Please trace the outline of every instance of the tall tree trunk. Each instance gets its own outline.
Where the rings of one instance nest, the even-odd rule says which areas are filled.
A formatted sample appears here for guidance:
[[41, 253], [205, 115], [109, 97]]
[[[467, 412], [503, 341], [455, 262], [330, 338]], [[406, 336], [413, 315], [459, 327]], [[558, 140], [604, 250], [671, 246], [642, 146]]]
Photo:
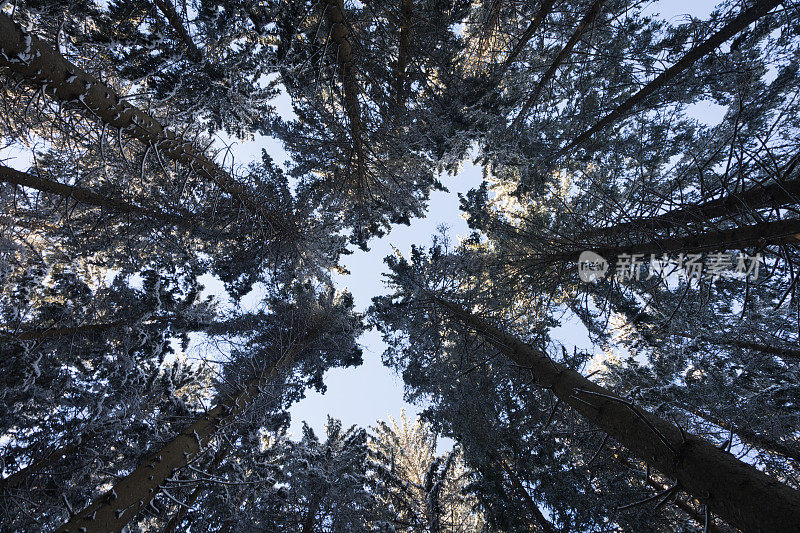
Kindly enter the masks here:
[[410, 59], [411, 23], [413, 0], [401, 0], [401, 6], [399, 18], [399, 24], [398, 51], [396, 72], [395, 79], [395, 104], [398, 116], [405, 111], [407, 69]]
[[557, 397], [590, 422], [601, 428], [635, 455], [669, 477], [677, 480], [681, 488], [698, 499], [730, 524], [745, 531], [796, 532], [800, 519], [800, 493], [772, 478], [699, 437], [687, 433], [680, 428], [636, 407], [566, 366], [555, 362], [543, 353], [449, 301], [430, 295], [432, 302], [463, 324], [475, 330], [515, 363], [530, 370], [540, 387], [548, 388]]
[[551, 64], [524, 103], [520, 112], [512, 123], [512, 128], [519, 128], [527, 116], [530, 110], [535, 104], [544, 87], [550, 83], [561, 65], [570, 55], [574, 47], [593, 23], [594, 19], [598, 16], [602, 7], [606, 0], [595, 0], [577, 26], [572, 35]]
[[218, 431], [242, 413], [260, 396], [262, 388], [283, 368], [289, 366], [303, 349], [317, 335], [309, 334], [289, 348], [270, 369], [261, 376], [250, 381], [242, 391], [217, 405], [189, 426], [159, 450], [152, 454], [130, 473], [115, 484], [109, 492], [97, 498], [85, 509], [77, 513], [65, 524], [57, 529], [58, 533], [85, 531], [103, 533], [119, 531], [152, 501], [167, 478], [186, 465], [203, 450]]
[[14, 73], [36, 88], [40, 89], [60, 102], [67, 104], [83, 112], [86, 116], [118, 129], [174, 160], [190, 168], [203, 177], [212, 181], [238, 201], [254, 216], [261, 219], [262, 223], [274, 233], [293, 231], [284, 220], [268, 210], [260, 199], [234, 179], [194, 144], [166, 129], [152, 116], [120, 99], [112, 88], [98, 80], [67, 60], [45, 42], [22, 28], [4, 13], [0, 13], [0, 66]]
[[640, 230], [672, 229], [676, 224], [706, 222], [715, 218], [746, 213], [750, 210], [760, 209], [769, 207], [775, 209], [788, 205], [800, 205], [800, 180], [796, 179], [790, 181], [771, 183], [767, 185], [758, 185], [739, 193], [733, 193], [724, 197], [694, 205], [673, 210], [657, 216], [633, 219], [613, 226], [596, 228], [582, 233], [575, 239], [581, 241], [589, 238], [614, 236]]
[[696, 253], [740, 249], [745, 247], [772, 244], [798, 243], [800, 239], [800, 219], [786, 219], [769, 222], [763, 222], [748, 226], [732, 228], [693, 235], [661, 239], [637, 244], [613, 246], [593, 246], [590, 242], [578, 247], [571, 243], [575, 247], [568, 251], [543, 254], [535, 257], [537, 261], [550, 262], [575, 261], [583, 250], [591, 249], [611, 262], [615, 257], [624, 254], [639, 254], [643, 255], [673, 253]]
[[743, 11], [721, 29], [686, 54], [673, 65], [653, 80], [584, 132], [570, 142], [556, 154], [555, 158], [562, 156], [589, 139], [595, 134], [622, 118], [635, 107], [647, 98], [663, 88], [672, 80], [710, 52], [760, 18], [766, 15], [782, 1], [780, 0], [756, 0], [751, 6]]
[[363, 142], [362, 124], [359, 97], [359, 86], [356, 75], [352, 51], [352, 45], [349, 40], [349, 33], [344, 14], [343, 0], [326, 0], [327, 6], [325, 13], [328, 21], [331, 26], [330, 33], [331, 40], [336, 50], [336, 55], [341, 75], [344, 95], [344, 107], [348, 120], [351, 140], [356, 158], [357, 175], [359, 182], [359, 187], [365, 187], [366, 171], [366, 163]]
[[522, 35], [515, 46], [506, 58], [500, 70], [497, 75], [498, 78], [502, 78], [540, 26], [543, 22], [547, 15], [551, 12], [556, 0], [543, 0], [539, 10], [533, 18], [528, 27]]
[[202, 229], [189, 218], [142, 207], [120, 200], [107, 197], [79, 187], [67, 185], [54, 181], [45, 179], [26, 172], [22, 172], [6, 166], [0, 165], [0, 182], [11, 184], [40, 191], [49, 194], [53, 194], [85, 204], [101, 207], [120, 214], [141, 216], [191, 230]]

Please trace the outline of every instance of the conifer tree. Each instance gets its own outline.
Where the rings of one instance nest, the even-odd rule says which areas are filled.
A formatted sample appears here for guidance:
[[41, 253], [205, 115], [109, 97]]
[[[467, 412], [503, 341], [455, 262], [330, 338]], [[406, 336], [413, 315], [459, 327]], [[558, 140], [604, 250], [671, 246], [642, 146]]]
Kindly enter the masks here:
[[382, 509], [390, 516], [396, 531], [431, 531], [454, 532], [481, 531], [485, 526], [477, 500], [467, 492], [472, 474], [463, 462], [462, 451], [457, 447], [445, 454], [437, 454], [437, 438], [430, 425], [418, 419], [414, 421], [408, 420], [403, 411], [399, 422], [391, 418], [388, 422], [381, 421], [373, 428], [370, 443], [375, 490]]
[[[800, 90], [798, 6], [773, 0], [724, 0], [708, 17], [663, 18], [639, 0], [435, 1], [114, 0], [107, 2], [19, 0], [0, 7], [0, 403], [0, 524], [11, 530], [75, 530], [474, 531], [665, 531], [790, 530], [797, 526], [799, 325], [798, 186]], [[288, 437], [288, 407], [310, 387], [323, 390], [326, 369], [360, 363], [357, 337], [364, 329], [351, 297], [332, 288], [341, 255], [426, 213], [428, 198], [469, 157], [483, 167], [484, 184], [461, 199], [472, 234], [456, 247], [440, 236], [429, 251], [413, 247], [411, 260], [390, 258], [390, 291], [374, 300], [372, 320], [390, 344], [383, 361], [403, 374], [408, 399], [424, 405], [423, 422], [347, 429], [330, 417], [323, 439], [306, 426], [298, 441]], [[235, 142], [277, 140], [292, 159], [279, 166], [266, 151], [246, 162], [233, 158]], [[575, 263], [585, 250], [607, 259], [606, 272], [588, 283]], [[457, 442], [452, 450], [436, 452], [439, 435]], [[573, 346], [575, 337], [594, 343], [596, 354]], [[208, 279], [219, 298], [201, 297]], [[241, 307], [262, 292], [258, 310]]]
[[[708, 442], [689, 433], [677, 423], [667, 422], [639, 408], [631, 402], [592, 382], [564, 363], [556, 362], [545, 353], [509, 334], [490, 322], [464, 309], [464, 303], [453, 303], [451, 295], [443, 296], [435, 287], [458, 288], [459, 278], [452, 278], [454, 263], [436, 245], [428, 259], [417, 249], [410, 263], [405, 260], [390, 259], [389, 264], [393, 271], [391, 279], [398, 292], [392, 296], [376, 299], [376, 310], [388, 323], [401, 328], [418, 343], [424, 338], [413, 328], [426, 326], [425, 316], [432, 312], [440, 313], [480, 335], [523, 370], [530, 379], [528, 383], [551, 391], [554, 396], [590, 423], [594, 424], [634, 454], [664, 474], [676, 480], [672, 493], [680, 488], [704, 502], [710, 510], [735, 527], [759, 529], [791, 530], [800, 493], [761, 472]], [[769, 505], [772, 510], [772, 516], [765, 516], [758, 508]], [[477, 304], [467, 302], [471, 308]]]
[[241, 416], [256, 417], [262, 414], [262, 389], [274, 384], [280, 385], [281, 375], [298, 372], [310, 383], [320, 386], [323, 371], [334, 364], [359, 364], [361, 351], [354, 344], [355, 335], [360, 329], [360, 318], [351, 312], [352, 298], [347, 295], [335, 297], [332, 293], [317, 295], [308, 288], [297, 287], [295, 302], [277, 300], [273, 302], [273, 313], [262, 318], [251, 341], [242, 352], [233, 352], [234, 360], [223, 368], [223, 378], [219, 385], [220, 402], [180, 431], [164, 445], [150, 451], [139, 465], [104, 494], [98, 497], [85, 509], [76, 512], [58, 531], [67, 531], [81, 527], [116, 530], [122, 528], [144, 509], [155, 496], [163, 482], [201, 453], [218, 432]]

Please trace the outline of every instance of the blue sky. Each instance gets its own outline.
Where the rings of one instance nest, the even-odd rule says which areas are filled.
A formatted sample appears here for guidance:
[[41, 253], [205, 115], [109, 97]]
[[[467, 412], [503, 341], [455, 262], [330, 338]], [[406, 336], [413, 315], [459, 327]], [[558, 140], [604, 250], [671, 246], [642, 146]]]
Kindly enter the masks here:
[[[377, 331], [369, 331], [360, 339], [364, 352], [364, 364], [354, 369], [334, 369], [326, 373], [325, 380], [328, 389], [325, 395], [313, 392], [290, 409], [292, 417], [292, 430], [296, 436], [304, 419], [316, 432], [324, 426], [327, 414], [340, 419], [345, 425], [356, 424], [366, 427], [390, 415], [398, 419], [402, 408], [410, 415], [416, 414], [420, 409], [403, 401], [403, 386], [401, 378], [381, 364], [381, 355], [386, 347]], [[447, 224], [453, 239], [458, 235], [467, 236], [469, 229], [458, 208], [457, 192], [464, 193], [481, 183], [481, 169], [468, 163], [455, 177], [444, 176], [442, 180], [450, 192], [433, 192], [427, 216], [423, 219], [414, 219], [410, 226], [396, 226], [388, 236], [372, 241], [369, 252], [358, 251], [344, 258], [343, 265], [350, 271], [350, 275], [335, 275], [334, 280], [340, 289], [348, 288], [353, 295], [358, 310], [364, 311], [370, 306], [372, 297], [386, 292], [381, 275], [387, 270], [382, 258], [393, 253], [392, 245], [406, 255], [412, 244], [428, 244], [438, 225]]]

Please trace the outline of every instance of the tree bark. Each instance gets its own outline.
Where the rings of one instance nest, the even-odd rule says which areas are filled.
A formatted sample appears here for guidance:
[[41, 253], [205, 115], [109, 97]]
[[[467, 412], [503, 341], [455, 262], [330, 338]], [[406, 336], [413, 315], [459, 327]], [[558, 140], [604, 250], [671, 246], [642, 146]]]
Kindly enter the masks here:
[[455, 319], [479, 333], [515, 363], [530, 370], [537, 380], [538, 386], [550, 389], [553, 394], [590, 422], [601, 428], [635, 455], [678, 483], [680, 487], [702, 502], [731, 525], [745, 531], [796, 532], [800, 519], [800, 493], [761, 472], [708, 442], [684, 431], [680, 428], [636, 407], [564, 365], [554, 362], [545, 354], [451, 302], [430, 295], [432, 301]]
[[112, 88], [98, 80], [67, 60], [45, 42], [22, 28], [4, 13], [0, 13], [0, 66], [23, 78], [26, 82], [57, 100], [81, 111], [88, 117], [118, 129], [174, 160], [190, 168], [203, 177], [210, 180], [238, 201], [273, 233], [294, 231], [284, 220], [269, 211], [260, 199], [254, 196], [252, 192], [240, 184], [206, 155], [204, 151], [191, 142], [166, 129], [152, 116], [120, 99]]
[[97, 498], [85, 509], [77, 513], [65, 524], [57, 529], [57, 533], [76, 532], [81, 531], [103, 533], [119, 531], [153, 500], [167, 478], [186, 465], [203, 450], [218, 430], [244, 412], [261, 393], [261, 389], [284, 367], [289, 366], [304, 348], [316, 335], [310, 334], [289, 348], [271, 368], [260, 377], [250, 381], [242, 391], [217, 405], [189, 426], [159, 450], [151, 455], [129, 474], [115, 484], [109, 492]]
[[751, 6], [743, 11], [716, 33], [687, 53], [673, 65], [629, 98], [587, 130], [574, 139], [556, 153], [555, 158], [562, 156], [588, 140], [595, 134], [623, 117], [645, 99], [658, 91], [700, 59], [755, 21], [766, 15], [779, 4], [781, 0], [756, 0]]
[[326, 0], [327, 6], [325, 13], [328, 21], [331, 26], [330, 37], [336, 49], [336, 54], [342, 81], [344, 96], [344, 107], [348, 120], [351, 139], [356, 158], [357, 175], [360, 187], [365, 186], [366, 168], [365, 154], [363, 147], [363, 137], [360, 104], [358, 97], [360, 92], [353, 61], [352, 46], [349, 40], [349, 32], [344, 15], [344, 6], [342, 0]]
[[561, 50], [542, 77], [524, 103], [520, 112], [512, 123], [512, 128], [519, 128], [538, 98], [545, 86], [551, 82], [558, 69], [571, 53], [574, 47], [592, 24], [606, 0], [595, 0], [587, 11], [570, 38]]
[[190, 218], [145, 208], [119, 200], [101, 195], [79, 187], [67, 185], [54, 181], [45, 179], [26, 172], [22, 172], [6, 166], [0, 165], [0, 182], [7, 183], [36, 190], [49, 194], [53, 194], [85, 204], [104, 208], [119, 214], [141, 216], [190, 230], [201, 229]]
[[698, 253], [738, 249], [759, 245], [797, 243], [800, 238], [800, 219], [786, 219], [745, 226], [680, 237], [660, 239], [648, 242], [627, 245], [594, 247], [591, 243], [585, 243], [568, 251], [542, 254], [536, 257], [537, 261], [551, 262], [568, 261], [575, 261], [583, 250], [591, 249], [609, 261], [622, 254], [637, 254], [642, 255], [673, 253]]
[[705, 222], [720, 217], [745, 213], [751, 210], [770, 208], [776, 209], [781, 207], [800, 203], [800, 180], [796, 179], [789, 181], [772, 183], [764, 186], [759, 185], [738, 193], [733, 193], [724, 197], [671, 211], [653, 217], [637, 218], [612, 226], [593, 229], [582, 233], [577, 237], [579, 241], [590, 238], [612, 236], [639, 230], [656, 230], [673, 228], [676, 224]]

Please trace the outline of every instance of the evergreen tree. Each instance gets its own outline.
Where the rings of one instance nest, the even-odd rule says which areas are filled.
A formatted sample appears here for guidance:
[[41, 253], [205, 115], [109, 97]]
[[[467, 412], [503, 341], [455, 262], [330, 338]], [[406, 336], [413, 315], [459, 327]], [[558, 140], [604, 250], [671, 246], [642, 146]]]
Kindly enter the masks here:
[[[325, 2], [288, 2], [278, 23], [281, 35], [277, 53], [281, 62], [281, 78], [291, 96], [296, 119], [291, 121], [275, 120], [270, 130], [285, 143], [293, 158], [292, 173], [301, 179], [298, 190], [317, 199], [317, 203], [338, 214], [346, 213], [345, 225], [352, 228], [351, 241], [365, 247], [370, 236], [383, 234], [392, 223], [409, 223], [410, 217], [422, 215], [430, 191], [441, 187], [436, 176], [436, 165], [443, 154], [431, 137], [437, 125], [428, 105], [435, 103], [441, 89], [430, 84], [431, 76], [448, 76], [448, 57], [456, 40], [450, 28], [464, 10], [462, 3], [400, 4], [381, 2], [358, 8], [348, 8], [339, 0]], [[416, 16], [415, 11], [428, 14], [430, 18]]]
[[[533, 1], [395, 0], [391, 1], [117, 0], [106, 2], [19, 0], [0, 8], [0, 458], [0, 521], [8, 530], [77, 530], [462, 531], [596, 531], [793, 530], [798, 504], [798, 253], [798, 51], [798, 7], [773, 0], [724, 1], [706, 18], [662, 19], [644, 2], [627, 0]], [[455, 173], [468, 156], [484, 167], [484, 184], [461, 199], [473, 234], [456, 248], [439, 236], [430, 250], [389, 260], [391, 294], [375, 297], [371, 319], [390, 344], [383, 361], [404, 375], [408, 400], [424, 403], [423, 421], [347, 429], [330, 417], [323, 440], [306, 426], [298, 442], [287, 438], [288, 409], [310, 386], [323, 391], [326, 369], [360, 363], [357, 337], [364, 327], [349, 295], [336, 292], [331, 281], [341, 255], [423, 214], [443, 172]], [[292, 158], [283, 169], [265, 151], [253, 161], [233, 161], [231, 143], [256, 137], [279, 139]], [[608, 259], [607, 272], [587, 283], [575, 263], [586, 250]], [[602, 354], [584, 353], [560, 338], [559, 325], [584, 330]], [[207, 278], [224, 284], [219, 300], [200, 297]], [[239, 307], [254, 289], [265, 294], [257, 311]], [[294, 112], [277, 115], [271, 100], [283, 92]], [[451, 452], [436, 454], [438, 435], [457, 441]], [[713, 108], [724, 114], [715, 124], [705, 116]]]
[[399, 422], [390, 418], [389, 422], [380, 421], [374, 428], [370, 443], [373, 464], [375, 489], [382, 509], [391, 516], [395, 531], [427, 531], [450, 532], [482, 531], [485, 527], [476, 499], [467, 490], [472, 473], [464, 464], [461, 450], [457, 447], [443, 455], [437, 455], [437, 438], [430, 425], [421, 420], [409, 421], [403, 411]]
[[[545, 353], [464, 308], [480, 306], [474, 301], [453, 303], [453, 298], [466, 299], [470, 294], [456, 296], [448, 293], [457, 289], [468, 290], [471, 283], [465, 286], [454, 268], [465, 264], [458, 259], [452, 260], [435, 245], [428, 258], [419, 249], [413, 250], [411, 263], [393, 258], [388, 262], [393, 271], [391, 280], [397, 292], [391, 296], [376, 298], [375, 311], [384, 323], [402, 331], [414, 340], [413, 352], [423, 340], [446, 352], [446, 344], [441, 337], [442, 329], [431, 332], [431, 309], [442, 318], [445, 333], [450, 319], [482, 336], [531, 378], [528, 382], [551, 392], [553, 396], [643, 460], [676, 481], [670, 496], [681, 487], [735, 527], [786, 529], [799, 497], [797, 491], [773, 479], [708, 442], [689, 433], [677, 423], [668, 422], [649, 413], [591, 381], [569, 366], [572, 361], [556, 362]], [[731, 492], [713, 497], [721, 486], [732, 488], [732, 479], [742, 480]], [[407, 345], [402, 338], [389, 339], [401, 355]], [[769, 505], [773, 513], [769, 518], [759, 511], [760, 505]], [[707, 464], [716, 465], [709, 471]]]
[[[361, 354], [354, 341], [360, 329], [360, 318], [352, 312], [352, 298], [347, 295], [336, 296], [331, 292], [316, 294], [310, 287], [294, 286], [294, 301], [285, 299], [290, 293], [272, 302], [272, 313], [256, 319], [249, 342], [240, 350], [233, 351], [230, 363], [223, 366], [218, 388], [219, 400], [215, 407], [200, 416], [163, 445], [151, 450], [140, 464], [105, 493], [99, 496], [86, 508], [75, 513], [60, 531], [81, 527], [120, 529], [143, 510], [155, 496], [162, 483], [202, 452], [217, 433], [241, 417], [257, 421], [269, 413], [271, 402], [297, 399], [303, 389], [298, 390], [297, 380], [286, 378], [296, 374], [302, 377], [300, 383], [322, 385], [322, 375], [329, 366], [359, 364]], [[277, 388], [278, 392], [262, 393], [265, 387]]]
[[375, 531], [380, 529], [385, 512], [376, 506], [375, 496], [367, 487], [368, 463], [367, 435], [364, 429], [355, 427], [344, 429], [339, 421], [329, 418], [326, 427], [326, 437], [323, 443], [307, 425], [303, 426], [303, 437], [297, 442], [287, 441], [275, 489], [262, 492], [249, 506], [253, 509], [251, 517], [240, 521], [240, 530], [299, 531], [303, 532], [322, 531]]

